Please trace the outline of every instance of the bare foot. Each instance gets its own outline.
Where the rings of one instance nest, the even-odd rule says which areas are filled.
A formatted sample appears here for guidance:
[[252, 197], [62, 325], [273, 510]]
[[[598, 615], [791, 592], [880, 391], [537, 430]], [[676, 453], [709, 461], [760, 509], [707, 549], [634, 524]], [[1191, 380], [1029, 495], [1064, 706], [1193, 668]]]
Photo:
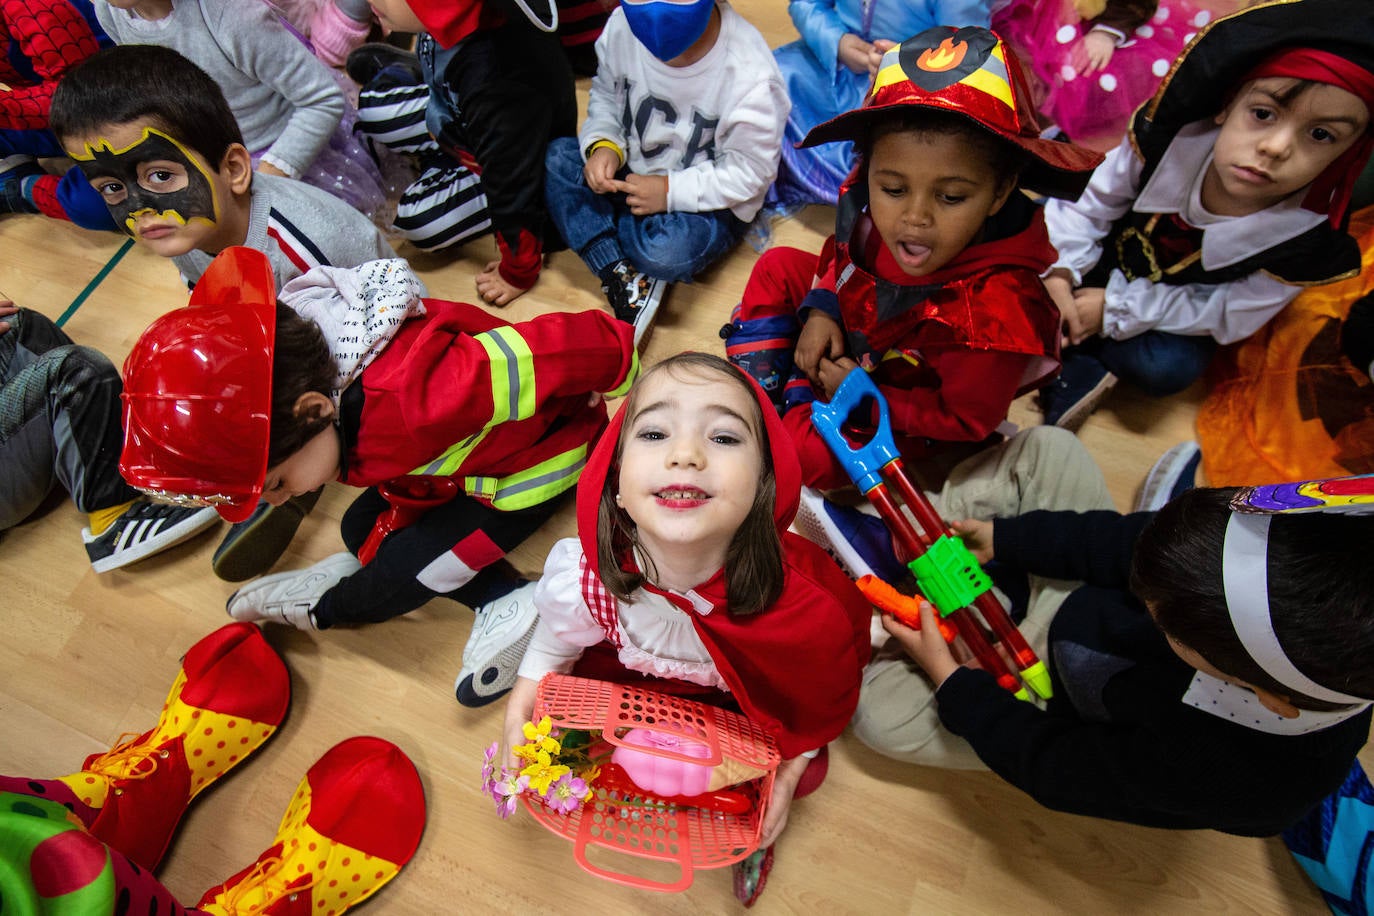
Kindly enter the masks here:
[[475, 279], [476, 289], [484, 301], [495, 306], [503, 306], [510, 303], [527, 291], [509, 284], [499, 273], [499, 261], [490, 261], [482, 272], [477, 275]]

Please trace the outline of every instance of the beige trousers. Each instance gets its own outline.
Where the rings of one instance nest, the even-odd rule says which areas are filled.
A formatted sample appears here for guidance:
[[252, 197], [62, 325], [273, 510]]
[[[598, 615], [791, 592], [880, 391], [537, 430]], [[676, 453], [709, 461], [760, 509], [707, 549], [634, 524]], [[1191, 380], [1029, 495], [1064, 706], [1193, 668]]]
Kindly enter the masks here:
[[[1024, 429], [1005, 442], [961, 462], [949, 474], [935, 506], [947, 521], [1012, 517], [1039, 509], [1084, 511], [1114, 508], [1100, 470], [1075, 435], [1052, 426]], [[928, 766], [965, 769], [986, 769], [967, 742], [947, 731], [939, 721], [933, 688], [926, 676], [893, 639], [885, 649], [879, 650], [865, 672], [859, 704], [852, 723], [855, 735], [868, 746], [889, 757]], [[1028, 612], [1019, 629], [1042, 659], [1046, 659], [1048, 627], [1066, 596], [1081, 583], [1031, 576]]]

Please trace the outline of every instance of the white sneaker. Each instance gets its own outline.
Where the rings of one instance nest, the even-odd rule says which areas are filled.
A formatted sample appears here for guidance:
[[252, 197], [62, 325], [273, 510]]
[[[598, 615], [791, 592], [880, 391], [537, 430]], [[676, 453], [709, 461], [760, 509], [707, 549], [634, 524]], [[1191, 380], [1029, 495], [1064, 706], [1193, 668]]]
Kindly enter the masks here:
[[873, 569], [845, 535], [827, 509], [828, 504], [819, 490], [804, 485], [801, 489], [798, 509], [791, 527], [797, 533], [821, 547], [835, 560], [849, 577], [856, 580], [865, 575], [873, 574]]
[[228, 614], [236, 620], [249, 622], [266, 621], [288, 624], [302, 630], [317, 630], [312, 611], [324, 593], [344, 578], [361, 569], [361, 565], [351, 553], [343, 552], [331, 556], [304, 570], [284, 572], [261, 577], [238, 589], [228, 600], [226, 607]]
[[455, 694], [460, 704], [470, 707], [480, 707], [500, 698], [514, 685], [521, 660], [533, 633], [538, 616], [533, 596], [538, 581], [530, 581], [499, 598], [475, 609], [476, 614], [471, 633], [462, 655], [462, 666], [455, 683]]
[[1194, 441], [1186, 441], [1169, 448], [1151, 467], [1134, 507], [1134, 511], [1156, 511], [1181, 494], [1196, 486], [1196, 475], [1201, 457], [1199, 444]]

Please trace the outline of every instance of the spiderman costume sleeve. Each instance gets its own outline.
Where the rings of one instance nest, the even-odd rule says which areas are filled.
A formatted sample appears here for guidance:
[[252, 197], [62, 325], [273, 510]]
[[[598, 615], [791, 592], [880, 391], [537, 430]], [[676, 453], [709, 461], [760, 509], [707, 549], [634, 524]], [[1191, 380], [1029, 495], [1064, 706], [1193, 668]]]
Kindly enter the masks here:
[[0, 82], [10, 86], [9, 91], [0, 91], [0, 130], [40, 130], [46, 128], [52, 95], [60, 78], [67, 70], [94, 54], [100, 44], [89, 22], [69, 0], [0, 0]]

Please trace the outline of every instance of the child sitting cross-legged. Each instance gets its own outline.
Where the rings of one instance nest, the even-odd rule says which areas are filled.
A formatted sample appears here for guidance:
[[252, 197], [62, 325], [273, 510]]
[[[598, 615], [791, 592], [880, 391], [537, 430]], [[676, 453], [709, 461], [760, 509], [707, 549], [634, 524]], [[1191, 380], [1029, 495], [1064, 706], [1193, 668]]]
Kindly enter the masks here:
[[854, 140], [861, 158], [840, 199], [834, 235], [819, 254], [777, 247], [759, 258], [727, 334], [727, 356], [761, 383], [780, 408], [801, 457], [805, 485], [825, 490], [850, 483], [812, 424], [810, 400], [829, 397], [852, 367], [863, 366], [889, 402], [896, 444], [908, 461], [975, 447], [994, 436], [1015, 396], [1044, 384], [1057, 371], [1060, 315], [1039, 276], [1055, 259], [1040, 211], [1017, 187], [1055, 196], [1074, 197], [1101, 156], [1076, 146], [1040, 139], [1016, 59], [995, 34], [985, 29], [940, 27], [923, 32], [886, 52], [864, 105], [810, 131], [807, 144]]
[[[547, 520], [578, 478], [591, 444], [606, 426], [602, 396], [624, 392], [639, 368], [629, 329], [601, 311], [547, 314], [514, 326], [474, 306], [422, 297], [423, 288], [402, 260], [378, 261], [351, 270], [320, 268], [286, 286], [278, 303], [262, 255], [237, 247], [220, 256], [194, 292], [191, 305], [164, 316], [146, 330], [126, 363], [127, 438], [121, 469], [136, 487], [177, 497], [213, 498], [231, 522], [250, 514], [260, 495], [274, 505], [335, 480], [365, 488], [340, 522], [347, 551], [328, 557], [308, 569], [267, 575], [242, 586], [228, 601], [228, 613], [237, 620], [270, 620], [309, 630], [384, 621], [415, 609], [437, 596], [447, 596], [479, 611], [456, 687], [461, 703], [479, 706], [506, 692], [535, 619], [533, 607], [511, 591], [534, 586], [501, 574], [499, 560]], [[421, 500], [412, 519], [393, 519], [389, 510], [409, 496]]]
[[748, 378], [717, 356], [685, 352], [654, 365], [635, 386], [591, 456], [578, 491], [578, 537], [561, 540], [551, 551], [533, 597], [540, 618], [506, 708], [507, 747], [522, 743], [521, 730], [533, 711], [538, 680], [551, 671], [635, 685], [737, 709], [777, 739], [781, 758], [759, 848], [770, 847], [786, 823], [792, 798], [816, 788], [825, 774], [824, 747], [846, 727], [858, 698], [859, 678], [868, 657], [870, 608], [856, 588], [819, 548], [786, 529], [798, 507], [799, 467], [788, 437], [764, 395]]
[[782, 134], [790, 105], [779, 71], [761, 34], [724, 0], [625, 0], [612, 14], [596, 44], [598, 68], [591, 87], [586, 118], [578, 136], [555, 139], [549, 145], [546, 163], [546, 194], [550, 215], [568, 244], [597, 275], [616, 316], [635, 325], [637, 343], [653, 319], [668, 282], [689, 281], [742, 239], [777, 172]]
[[[1367, 548], [1374, 540], [1374, 478], [1362, 477], [1264, 487], [1189, 490], [1156, 513], [1042, 511], [956, 525], [980, 559], [1055, 580], [1083, 580], [1045, 620], [1054, 696], [1045, 710], [1016, 699], [983, 672], [960, 666], [939, 636], [928, 604], [918, 631], [890, 619], [884, 623], [910, 657], [884, 659], [869, 671], [855, 726], [859, 738], [887, 755], [923, 764], [928, 747], [961, 745], [965, 753], [1051, 809], [1163, 828], [1216, 830], [1246, 836], [1269, 836], [1290, 827], [1341, 785], [1369, 734], [1374, 676], [1367, 659], [1374, 648], [1374, 583]], [[935, 707], [916, 707], [911, 698], [929, 696], [933, 684]]]
[[1305, 288], [1352, 276], [1361, 268], [1360, 248], [1347, 231], [1351, 191], [1374, 145], [1374, 18], [1357, 15], [1341, 0], [1256, 5], [1215, 22], [1190, 45], [1152, 100], [1137, 112], [1127, 138], [1109, 155], [1077, 202], [1049, 201], [1045, 215], [1059, 258], [1046, 282], [1065, 317], [1067, 344], [1061, 378], [1041, 393], [1046, 422], [1072, 429], [1079, 426], [1119, 377], [1157, 397], [1182, 391], [1203, 374], [1217, 346], [1239, 342], [1257, 332]]

